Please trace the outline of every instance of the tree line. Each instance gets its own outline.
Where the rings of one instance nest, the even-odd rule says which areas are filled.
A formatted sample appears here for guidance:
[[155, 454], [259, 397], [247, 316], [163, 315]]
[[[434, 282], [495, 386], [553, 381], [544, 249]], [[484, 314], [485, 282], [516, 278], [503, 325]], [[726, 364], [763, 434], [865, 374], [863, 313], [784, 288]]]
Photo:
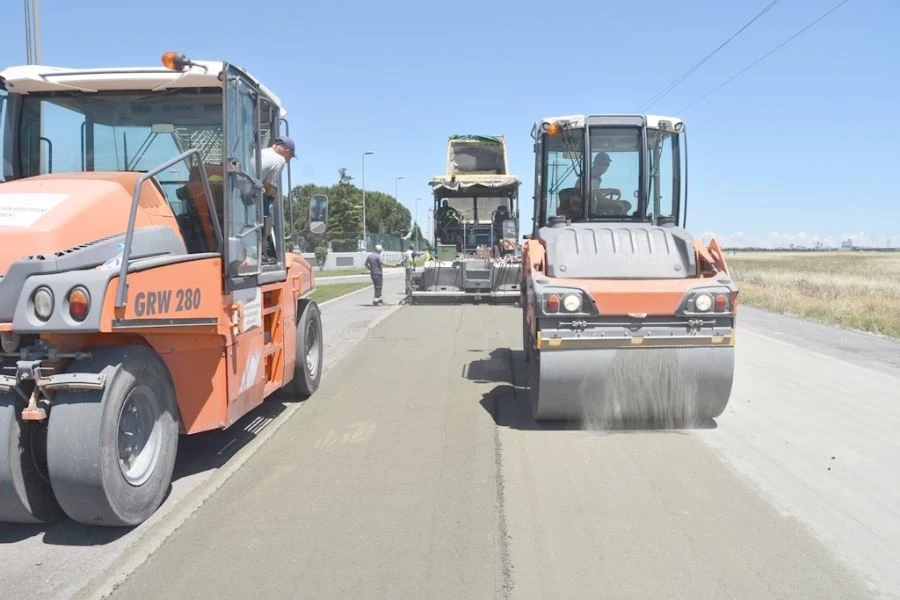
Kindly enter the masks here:
[[[334, 252], [355, 251], [362, 236], [362, 213], [363, 191], [352, 183], [353, 177], [348, 174], [346, 168], [341, 168], [338, 182], [330, 186], [307, 184], [296, 186], [291, 190], [289, 201], [285, 202], [285, 216], [293, 226], [285, 231], [294, 234], [292, 243], [296, 242], [301, 252], [313, 252], [316, 247], [331, 245]], [[413, 223], [410, 211], [392, 196], [383, 192], [366, 190], [366, 231], [370, 234], [382, 234], [403, 238], [411, 234], [414, 239], [419, 225]], [[315, 194], [325, 194], [328, 199], [328, 228], [325, 234], [314, 234], [308, 230], [309, 199]], [[419, 239], [424, 240], [424, 235], [418, 230]]]

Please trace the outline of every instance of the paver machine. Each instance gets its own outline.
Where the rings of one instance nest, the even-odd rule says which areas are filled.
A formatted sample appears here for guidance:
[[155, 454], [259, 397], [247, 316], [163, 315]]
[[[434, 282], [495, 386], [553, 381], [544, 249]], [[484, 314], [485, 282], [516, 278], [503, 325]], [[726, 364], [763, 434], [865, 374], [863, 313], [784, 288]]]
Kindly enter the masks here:
[[506, 142], [504, 136], [455, 135], [448, 138], [445, 173], [432, 179], [430, 183], [433, 194], [433, 257], [413, 277], [412, 303], [449, 301], [454, 302], [481, 301], [514, 303], [519, 301], [520, 253], [518, 243], [518, 191], [521, 181], [517, 176], [509, 174]]
[[734, 367], [734, 332], [738, 292], [718, 243], [713, 239], [706, 245], [686, 230], [687, 178], [686, 128], [682, 119], [647, 115], [573, 115], [542, 119], [533, 128], [535, 163], [535, 206], [533, 230], [524, 245], [522, 263], [523, 346], [529, 368], [532, 412], [536, 420], [580, 420], [600, 427], [656, 424], [666, 426], [691, 425], [720, 416], [729, 401]]
[[[12, 67], [0, 72], [3, 113], [3, 181], [0, 192], [0, 522], [50, 522], [63, 516], [92, 525], [135, 526], [159, 508], [170, 485], [180, 436], [228, 427], [280, 389], [293, 398], [309, 397], [319, 386], [323, 355], [321, 313], [309, 296], [315, 285], [313, 269], [301, 256], [286, 251], [286, 223], [282, 201], [265, 202], [264, 191], [279, 199], [287, 193], [282, 180], [267, 190], [260, 179], [261, 151], [287, 131], [286, 113], [278, 97], [243, 69], [223, 61], [192, 61], [180, 53], [168, 52], [157, 67], [75, 69], [35, 65]], [[282, 173], [290, 182], [289, 163]]]

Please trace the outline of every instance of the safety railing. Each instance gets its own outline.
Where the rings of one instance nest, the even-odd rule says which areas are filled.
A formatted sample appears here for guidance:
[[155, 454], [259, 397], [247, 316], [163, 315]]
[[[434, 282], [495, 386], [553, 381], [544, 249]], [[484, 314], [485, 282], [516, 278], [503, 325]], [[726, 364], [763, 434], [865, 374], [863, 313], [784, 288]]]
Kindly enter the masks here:
[[143, 183], [161, 172], [193, 155], [197, 156], [198, 168], [201, 178], [204, 192], [217, 241], [217, 251], [221, 252], [224, 245], [224, 239], [216, 211], [203, 160], [202, 155], [198, 149], [192, 148], [141, 175], [136, 183], [133, 195], [125, 241], [122, 253], [117, 293], [115, 306], [120, 309], [125, 306], [127, 295], [127, 275], [131, 252], [131, 249], [140, 197], [140, 193]]

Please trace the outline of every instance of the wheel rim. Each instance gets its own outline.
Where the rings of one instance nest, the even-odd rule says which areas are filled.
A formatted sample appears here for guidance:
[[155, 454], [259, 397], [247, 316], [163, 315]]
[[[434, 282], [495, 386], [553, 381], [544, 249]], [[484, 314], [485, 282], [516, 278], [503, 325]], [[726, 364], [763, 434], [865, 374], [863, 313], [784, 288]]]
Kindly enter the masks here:
[[310, 376], [315, 376], [318, 369], [319, 362], [318, 341], [318, 332], [314, 322], [311, 321], [307, 324], [305, 337], [306, 341], [306, 367]]
[[160, 455], [162, 433], [159, 421], [160, 413], [155, 393], [148, 387], [141, 385], [131, 390], [121, 407], [118, 423], [118, 464], [123, 477], [130, 485], [139, 486], [145, 483], [154, 472]]

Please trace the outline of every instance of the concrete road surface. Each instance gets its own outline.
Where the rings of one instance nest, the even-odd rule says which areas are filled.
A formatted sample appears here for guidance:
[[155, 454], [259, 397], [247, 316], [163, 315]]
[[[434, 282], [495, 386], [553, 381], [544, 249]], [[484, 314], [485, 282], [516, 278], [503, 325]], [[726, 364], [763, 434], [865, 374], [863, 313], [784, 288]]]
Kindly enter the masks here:
[[[0, 600], [30, 599], [35, 600], [69, 598], [91, 580], [95, 586], [122, 576], [138, 564], [208, 496], [212, 494], [292, 413], [299, 410], [298, 420], [302, 420], [307, 403], [317, 403], [318, 394], [301, 404], [274, 398], [225, 431], [207, 433], [180, 439], [179, 450], [171, 493], [159, 511], [148, 521], [134, 529], [91, 528], [66, 520], [49, 527], [0, 524]], [[386, 277], [383, 291], [386, 301], [394, 305], [372, 307], [372, 287], [322, 305], [324, 348], [324, 383], [334, 376], [333, 371], [343, 358], [372, 328], [398, 308], [397, 303], [402, 297], [403, 277]]]
[[198, 510], [113, 592], [112, 598], [545, 598], [817, 598], [872, 598], [897, 596], [900, 585], [899, 445], [895, 442], [900, 416], [900, 371], [895, 362], [900, 345], [778, 318], [744, 308], [734, 391], [729, 408], [713, 427], [686, 431], [605, 432], [536, 425], [528, 415], [525, 364], [520, 353], [520, 312], [514, 307], [464, 306], [444, 307], [410, 306], [382, 321], [347, 357], [298, 416], [288, 421]]

